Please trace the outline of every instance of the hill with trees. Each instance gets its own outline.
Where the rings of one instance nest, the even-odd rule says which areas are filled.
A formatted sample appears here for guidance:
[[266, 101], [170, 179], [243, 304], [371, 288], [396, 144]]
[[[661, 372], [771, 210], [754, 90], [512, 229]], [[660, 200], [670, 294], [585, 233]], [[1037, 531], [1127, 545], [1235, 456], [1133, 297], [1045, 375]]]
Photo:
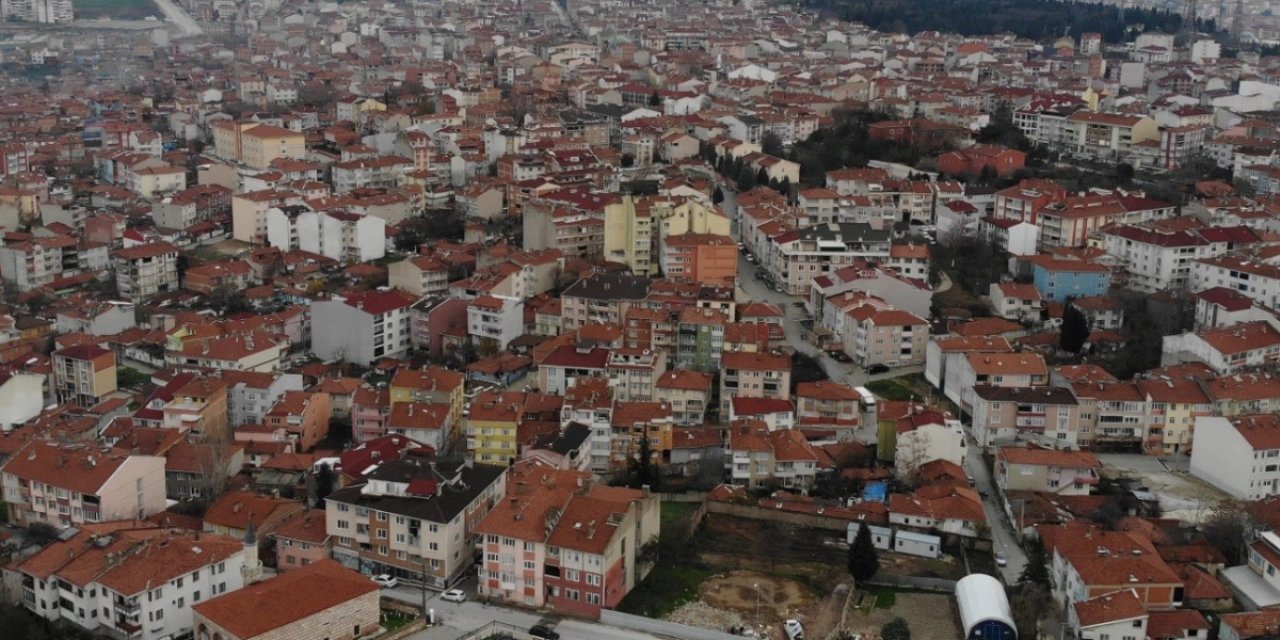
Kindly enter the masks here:
[[[1064, 36], [1075, 38], [1086, 32], [1100, 32], [1105, 42], [1126, 42], [1129, 30], [1175, 33], [1182, 24], [1182, 17], [1170, 12], [1131, 8], [1122, 10], [1112, 5], [1063, 2], [1051, 0], [805, 0], [807, 6], [849, 21], [859, 22], [879, 31], [914, 33], [925, 31], [949, 32], [967, 36], [1010, 32], [1020, 37], [1039, 41]], [[1209, 21], [1200, 26], [1211, 33], [1217, 28]]]

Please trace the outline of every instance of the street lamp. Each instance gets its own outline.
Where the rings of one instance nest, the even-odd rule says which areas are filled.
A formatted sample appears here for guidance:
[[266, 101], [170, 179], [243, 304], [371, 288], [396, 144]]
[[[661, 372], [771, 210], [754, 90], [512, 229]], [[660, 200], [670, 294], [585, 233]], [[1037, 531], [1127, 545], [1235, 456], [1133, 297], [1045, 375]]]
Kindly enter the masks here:
[[757, 594], [756, 615], [756, 626], [760, 628], [761, 622], [760, 616], [761, 606], [761, 594], [760, 585], [756, 583], [752, 585]]

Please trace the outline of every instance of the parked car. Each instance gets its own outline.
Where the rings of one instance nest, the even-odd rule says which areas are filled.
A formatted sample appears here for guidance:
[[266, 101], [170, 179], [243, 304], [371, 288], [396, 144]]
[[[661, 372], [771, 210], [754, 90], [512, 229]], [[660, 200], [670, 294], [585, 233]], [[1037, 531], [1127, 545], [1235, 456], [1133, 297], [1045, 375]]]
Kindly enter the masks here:
[[1006, 555], [998, 552], [994, 556], [995, 564], [1000, 567], [1007, 566], [1008, 563]]
[[393, 588], [397, 586], [398, 580], [394, 577], [387, 574], [379, 574], [372, 577], [372, 580], [382, 588]]
[[783, 628], [788, 640], [804, 640], [805, 637], [803, 628], [800, 622], [794, 619], [789, 619], [784, 621]]
[[867, 368], [867, 372], [872, 375], [877, 374], [886, 373], [890, 370], [889, 367], [883, 364], [873, 364]]
[[529, 634], [533, 636], [547, 640], [559, 640], [560, 635], [549, 626], [545, 624], [536, 624], [529, 629]]
[[460, 603], [466, 601], [466, 595], [464, 591], [460, 589], [452, 589], [445, 591], [441, 596], [441, 600]]

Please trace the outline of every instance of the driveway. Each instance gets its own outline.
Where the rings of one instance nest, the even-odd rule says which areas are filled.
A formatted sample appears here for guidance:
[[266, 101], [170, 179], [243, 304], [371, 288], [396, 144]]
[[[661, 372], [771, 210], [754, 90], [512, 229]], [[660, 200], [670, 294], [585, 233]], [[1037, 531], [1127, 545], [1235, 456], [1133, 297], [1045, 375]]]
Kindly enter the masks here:
[[977, 447], [972, 447], [965, 464], [966, 470], [975, 481], [975, 487], [988, 495], [982, 499], [992, 536], [993, 553], [1003, 553], [1007, 559], [1007, 566], [998, 568], [1006, 585], [1015, 585], [1027, 561], [1026, 555], [1013, 534], [1012, 526], [1002, 509], [994, 482], [984, 463]]

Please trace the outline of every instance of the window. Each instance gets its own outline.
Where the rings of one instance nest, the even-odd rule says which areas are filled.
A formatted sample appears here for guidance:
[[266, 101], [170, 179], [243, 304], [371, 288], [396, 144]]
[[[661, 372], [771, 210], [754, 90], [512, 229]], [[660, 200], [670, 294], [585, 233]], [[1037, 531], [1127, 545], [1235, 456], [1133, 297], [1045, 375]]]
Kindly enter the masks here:
[[586, 579], [587, 583], [592, 586], [600, 586], [602, 581], [601, 575], [595, 574], [587, 574]]
[[376, 517], [377, 521], [386, 522], [388, 518], [388, 514], [385, 512], [377, 512]]
[[601, 605], [601, 598], [599, 594], [595, 593], [587, 593], [587, 599], [588, 603], [594, 605]]

